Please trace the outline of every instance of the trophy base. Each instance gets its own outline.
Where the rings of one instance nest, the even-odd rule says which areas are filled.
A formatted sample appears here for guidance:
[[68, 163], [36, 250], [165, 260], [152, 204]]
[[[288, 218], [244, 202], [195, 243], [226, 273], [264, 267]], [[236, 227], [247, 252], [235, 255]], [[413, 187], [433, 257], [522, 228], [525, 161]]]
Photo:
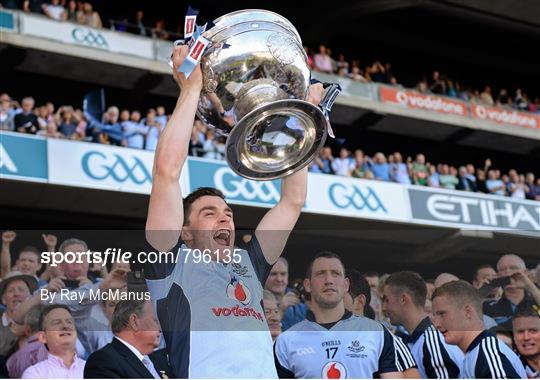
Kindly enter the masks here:
[[327, 120], [320, 108], [302, 100], [287, 99], [269, 103], [253, 110], [242, 118], [231, 132], [226, 142], [226, 158], [231, 169], [240, 176], [255, 180], [272, 180], [287, 176], [303, 168], [311, 162], [325, 143], [327, 135]]

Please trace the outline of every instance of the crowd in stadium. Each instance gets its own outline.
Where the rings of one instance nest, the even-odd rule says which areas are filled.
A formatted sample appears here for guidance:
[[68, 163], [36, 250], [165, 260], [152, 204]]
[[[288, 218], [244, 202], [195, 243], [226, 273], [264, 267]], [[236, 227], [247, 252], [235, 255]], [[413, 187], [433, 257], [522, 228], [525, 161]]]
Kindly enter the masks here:
[[[436, 70], [430, 75], [426, 75], [417, 82], [416, 89], [420, 93], [442, 95], [492, 106], [498, 106], [536, 113], [540, 113], [540, 96], [531, 97], [519, 88], [512, 90], [501, 88], [496, 93], [489, 84], [482, 89], [474, 89], [467, 86], [458, 79], [451, 78]], [[305, 47], [310, 67], [315, 71], [350, 78], [359, 82], [377, 82], [397, 86], [401, 86], [393, 71], [391, 63], [383, 63], [378, 59], [363, 67], [359, 59], [348, 61], [342, 53], [335, 58], [330, 49], [321, 44], [316, 51], [309, 47]], [[48, 2], [41, 0], [25, 0], [21, 8], [16, 0], [3, 0], [1, 6], [10, 9], [23, 9], [24, 11], [43, 14], [55, 20], [75, 22], [92, 27], [101, 28], [103, 24], [99, 13], [95, 11], [91, 2], [87, 1], [63, 0], [52, 0]], [[164, 19], [156, 20], [154, 27], [149, 27], [144, 18], [144, 10], [140, 9], [136, 11], [132, 18], [124, 17], [120, 20], [108, 20], [109, 27], [119, 32], [126, 32], [166, 40], [173, 40], [179, 38], [183, 25], [176, 25], [176, 31], [167, 30]]]
[[[115, 337], [136, 347], [151, 364], [145, 365], [150, 374], [169, 371], [162, 361], [160, 346], [160, 330], [151, 307], [143, 300], [92, 301], [89, 297], [89, 289], [126, 291], [129, 264], [114, 263], [110, 268], [96, 264], [63, 262], [57, 266], [41, 263], [41, 251], [57, 252], [85, 252], [89, 248], [84, 241], [72, 238], [58, 243], [56, 236], [43, 234], [43, 247], [26, 246], [18, 252], [13, 252], [12, 246], [18, 235], [12, 231], [3, 231], [2, 236], [0, 287], [1, 312], [0, 335], [0, 375], [13, 378], [63, 378], [88, 376], [107, 377], [114, 373], [105, 371], [130, 371], [128, 377], [147, 377], [148, 373], [122, 362], [109, 363], [113, 358], [107, 357], [112, 349], [108, 343]], [[538, 378], [540, 367], [540, 263], [534, 268], [527, 268], [524, 261], [516, 255], [503, 255], [495, 265], [487, 263], [478, 267], [466, 285], [463, 281], [456, 284], [475, 287], [483, 298], [483, 323], [520, 356], [530, 378]], [[459, 279], [451, 273], [441, 273], [434, 278], [423, 278], [415, 272], [382, 273], [370, 272], [362, 273], [355, 268], [346, 267], [344, 275], [350, 280], [349, 290], [343, 296], [344, 305], [349, 312], [379, 321], [409, 345], [414, 346], [414, 337], [432, 317], [432, 296], [442, 292], [445, 284], [453, 284]], [[264, 287], [263, 304], [269, 329], [274, 340], [292, 326], [306, 318], [313, 301], [310, 292], [304, 288], [303, 277], [289, 282], [289, 263], [281, 257], [270, 271]], [[433, 378], [440, 368], [426, 359], [418, 368], [423, 377]], [[50, 298], [54, 292], [66, 292], [71, 298]], [[451, 356], [444, 355], [444, 365], [451, 374]], [[439, 349], [451, 351], [453, 347], [441, 341]], [[428, 345], [418, 355], [428, 355], [432, 347]], [[508, 280], [503, 286], [493, 285], [498, 279]], [[330, 259], [336, 258], [328, 252], [319, 257]], [[46, 299], [42, 299], [40, 293], [50, 291]], [[412, 350], [416, 363], [420, 360]]]
[[[383, 181], [485, 193], [522, 199], [540, 200], [540, 178], [536, 178], [534, 173], [519, 173], [513, 169], [505, 174], [492, 165], [491, 160], [486, 160], [483, 167], [477, 169], [472, 163], [464, 163], [459, 168], [443, 163], [436, 164], [428, 162], [423, 154], [404, 159], [399, 152], [388, 154], [376, 152], [370, 157], [358, 148], [352, 153], [343, 146], [335, 158], [331, 148], [327, 146], [322, 149], [308, 169], [312, 172]], [[164, 106], [148, 109], [143, 116], [139, 110], [120, 110], [114, 106], [109, 107], [101, 120], [97, 120], [91, 115], [71, 106], [62, 106], [57, 109], [51, 101], [35, 108], [35, 100], [30, 97], [23, 98], [20, 103], [5, 93], [0, 95], [0, 130], [6, 130], [39, 135], [51, 138], [61, 138], [94, 142], [154, 151], [161, 132], [169, 119]], [[220, 160], [224, 160], [225, 150], [225, 138], [215, 134], [213, 130], [206, 127], [200, 120], [196, 120], [190, 142], [190, 154], [194, 156]]]

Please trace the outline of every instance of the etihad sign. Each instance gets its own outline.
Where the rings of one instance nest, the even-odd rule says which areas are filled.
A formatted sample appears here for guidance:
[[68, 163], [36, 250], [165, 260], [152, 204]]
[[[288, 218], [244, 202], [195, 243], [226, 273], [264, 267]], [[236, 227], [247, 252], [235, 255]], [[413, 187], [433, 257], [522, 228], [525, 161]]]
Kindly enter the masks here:
[[413, 91], [382, 86], [380, 88], [380, 97], [382, 102], [391, 103], [396, 103], [404, 107], [411, 109], [420, 109], [442, 113], [463, 116], [467, 116], [468, 114], [466, 103], [460, 101], [438, 96], [423, 94]]
[[502, 108], [488, 107], [481, 105], [473, 104], [471, 105], [472, 115], [474, 118], [496, 122], [497, 123], [515, 125], [530, 128], [540, 128], [540, 117], [536, 115], [512, 110], [507, 110]]

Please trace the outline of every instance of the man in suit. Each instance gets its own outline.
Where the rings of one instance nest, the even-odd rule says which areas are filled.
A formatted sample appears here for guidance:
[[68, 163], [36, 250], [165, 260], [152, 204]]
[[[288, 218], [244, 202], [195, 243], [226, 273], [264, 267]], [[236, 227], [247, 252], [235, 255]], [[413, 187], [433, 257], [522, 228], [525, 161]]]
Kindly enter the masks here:
[[151, 301], [120, 301], [115, 308], [112, 318], [112, 331], [114, 335], [113, 341], [89, 356], [84, 371], [84, 378], [168, 378], [171, 372], [168, 363], [167, 357], [163, 350], [154, 351], [159, 345], [161, 332], [158, 322], [153, 312]]

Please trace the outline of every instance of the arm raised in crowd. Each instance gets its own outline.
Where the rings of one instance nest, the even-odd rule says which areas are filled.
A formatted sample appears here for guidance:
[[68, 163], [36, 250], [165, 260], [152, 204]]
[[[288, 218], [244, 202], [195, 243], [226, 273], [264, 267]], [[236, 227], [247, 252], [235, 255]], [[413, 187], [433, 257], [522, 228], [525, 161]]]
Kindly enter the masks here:
[[188, 155], [189, 143], [193, 127], [197, 105], [202, 87], [202, 75], [199, 64], [186, 80], [184, 73], [178, 73], [178, 69], [185, 58], [189, 50], [187, 46], [175, 46], [173, 53], [173, 75], [181, 90], [175, 109], [159, 139], [154, 158], [153, 181], [146, 226], [146, 236], [148, 241], [153, 247], [162, 251], [169, 250], [177, 244], [183, 224], [183, 210], [182, 197], [179, 180], [182, 168]]
[[4, 278], [11, 270], [11, 257], [10, 246], [17, 234], [13, 231], [6, 231], [2, 233], [2, 246], [0, 256], [0, 278]]
[[[288, 238], [299, 217], [306, 200], [307, 194], [308, 170], [307, 166], [301, 170], [282, 179], [281, 190], [281, 199], [273, 208], [268, 211], [259, 224], [255, 232], [263, 253], [268, 263], [274, 264], [282, 253]], [[322, 84], [318, 83], [311, 86], [308, 97], [308, 101], [315, 105], [319, 104], [323, 96], [324, 92]]]

